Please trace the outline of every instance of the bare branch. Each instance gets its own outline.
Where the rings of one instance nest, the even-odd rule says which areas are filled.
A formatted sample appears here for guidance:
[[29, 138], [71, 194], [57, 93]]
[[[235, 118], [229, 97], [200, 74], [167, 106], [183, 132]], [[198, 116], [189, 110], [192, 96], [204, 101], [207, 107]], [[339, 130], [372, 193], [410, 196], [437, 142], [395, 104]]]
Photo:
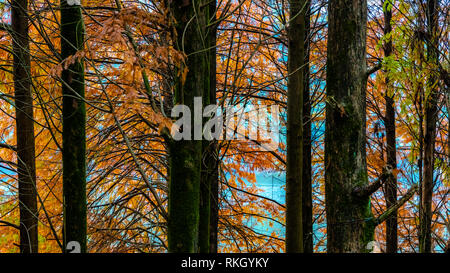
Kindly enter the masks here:
[[396, 211], [405, 203], [414, 196], [414, 195], [418, 189], [417, 183], [411, 187], [403, 197], [394, 205], [389, 208], [377, 218], [376, 218], [374, 222], [375, 226], [379, 225], [380, 224], [386, 220], [392, 213]]
[[383, 167], [383, 172], [379, 178], [374, 182], [368, 185], [355, 187], [352, 192], [353, 197], [360, 198], [364, 198], [369, 196], [378, 190], [384, 183], [388, 178], [388, 177], [392, 175], [392, 169], [388, 166]]
[[380, 63], [378, 63], [378, 64], [370, 68], [369, 67], [366, 73], [366, 77], [368, 77], [372, 74], [376, 72], [382, 68], [382, 64]]
[[1, 224], [12, 227], [17, 229], [21, 228], [19, 226], [6, 221], [0, 220], [0, 224]]
[[1, 23], [0, 24], [0, 31], [4, 31], [10, 33], [11, 33], [12, 29], [12, 28], [9, 24]]
[[0, 143], [0, 148], [4, 148], [9, 149], [15, 151], [16, 151], [16, 147], [11, 145], [9, 145], [5, 143]]

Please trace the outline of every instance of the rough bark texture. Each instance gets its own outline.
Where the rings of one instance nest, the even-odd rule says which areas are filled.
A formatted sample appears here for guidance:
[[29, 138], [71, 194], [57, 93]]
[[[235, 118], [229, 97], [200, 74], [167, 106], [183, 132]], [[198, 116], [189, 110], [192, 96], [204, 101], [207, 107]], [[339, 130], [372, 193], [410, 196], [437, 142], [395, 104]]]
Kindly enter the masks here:
[[28, 0], [14, 0], [11, 5], [13, 52], [14, 80], [15, 95], [16, 119], [17, 165], [19, 196], [20, 224], [20, 253], [38, 253], [38, 218], [36, 185], [35, 162], [35, 143], [33, 113], [33, 97], [31, 91], [31, 77], [29, 47], [28, 24], [27, 12], [28, 4]]
[[[212, 203], [217, 201], [211, 189], [217, 189], [218, 177], [218, 153], [216, 140], [209, 141], [203, 139], [202, 172], [200, 190], [200, 210], [199, 233], [199, 252], [204, 253], [217, 252], [217, 227], [212, 226], [215, 221], [211, 217], [218, 217], [216, 211], [217, 205]], [[205, 78], [205, 85], [209, 87], [203, 95], [203, 101], [205, 106], [211, 104], [216, 104], [216, 26], [207, 28], [206, 37], [208, 44], [208, 67], [209, 77]], [[208, 20], [216, 20], [215, 12], [216, 10], [216, 1], [210, 1], [209, 5]], [[205, 117], [204, 121], [209, 120]]]
[[327, 230], [327, 252], [364, 252], [368, 242], [373, 240], [374, 227], [371, 214], [370, 197], [355, 197], [351, 194], [355, 187], [365, 187], [368, 183], [365, 146], [366, 136], [365, 94], [366, 90], [366, 34], [367, 4], [365, 0], [338, 0], [329, 2], [328, 16], [329, 20], [327, 58], [327, 94], [326, 117], [325, 146], [325, 179]]
[[[86, 252], [87, 219], [86, 218], [86, 160], [85, 156], [86, 150], [86, 133], [85, 129], [86, 123], [86, 110], [84, 100], [85, 93], [84, 78], [84, 64], [83, 60], [79, 59], [62, 72], [63, 114], [63, 186], [64, 210], [64, 229], [63, 234], [64, 250], [69, 241], [77, 241], [80, 245], [82, 253]], [[73, 55], [84, 47], [84, 25], [82, 16], [80, 6], [74, 5], [69, 6], [65, 0], [61, 1], [61, 56], [63, 60]]]
[[306, 5], [305, 28], [305, 38], [304, 42], [305, 54], [304, 85], [303, 98], [303, 159], [302, 182], [302, 206], [303, 228], [303, 249], [305, 253], [313, 253], [313, 218], [312, 195], [312, 160], [311, 147], [312, 143], [311, 134], [311, 104], [309, 84], [309, 46], [310, 38], [309, 40], [310, 26], [310, 1], [307, 1]]
[[[389, 77], [387, 74], [385, 78], [386, 88], [384, 97], [386, 108], [386, 112], [384, 117], [384, 121], [386, 133], [386, 144], [387, 166], [392, 170], [397, 168], [396, 157], [396, 140], [395, 109], [394, 90]], [[396, 253], [397, 251], [398, 240], [397, 235], [397, 211], [394, 211], [386, 221], [386, 253]], [[391, 171], [385, 182], [385, 193], [386, 207], [389, 208], [397, 202], [397, 180], [395, 175]], [[384, 34], [387, 35], [392, 31], [391, 23], [392, 13], [391, 9], [384, 9]], [[386, 58], [392, 54], [392, 41], [390, 38], [384, 46], [384, 54]]]
[[286, 252], [291, 253], [296, 253], [303, 252], [302, 207], [302, 179], [303, 159], [303, 117], [302, 113], [303, 109], [304, 79], [305, 49], [304, 45], [306, 4], [306, 0], [290, 0], [290, 21], [288, 29], [288, 87], [287, 110], [287, 154], [286, 177]]
[[[434, 183], [433, 175], [434, 165], [434, 154], [436, 135], [436, 126], [438, 109], [437, 105], [438, 97], [437, 82], [438, 78], [435, 71], [430, 71], [427, 80], [427, 90], [425, 100], [425, 117], [424, 142], [424, 168], [423, 181], [421, 191], [419, 238], [419, 250], [423, 253], [428, 253], [432, 252], [431, 224], [432, 220], [432, 194]], [[427, 61], [437, 69], [438, 61], [438, 49], [439, 45], [438, 34], [438, 0], [428, 0], [426, 5], [427, 29], [429, 39], [427, 39]]]
[[[202, 149], [202, 140], [181, 140], [169, 142], [170, 169], [169, 202], [168, 241], [169, 252], [193, 253], [198, 251], [199, 219]], [[194, 97], [201, 97], [210, 88], [206, 79], [209, 75], [208, 59], [207, 43], [205, 39], [206, 27], [208, 20], [209, 8], [206, 1], [191, 1], [172, 1], [169, 6], [172, 13], [177, 34], [174, 41], [176, 49], [181, 50], [187, 55], [186, 64], [189, 70], [184, 82], [179, 76], [175, 85], [174, 104], [184, 104], [191, 109], [192, 126], [194, 123]], [[192, 127], [192, 137], [194, 137], [194, 125]]]

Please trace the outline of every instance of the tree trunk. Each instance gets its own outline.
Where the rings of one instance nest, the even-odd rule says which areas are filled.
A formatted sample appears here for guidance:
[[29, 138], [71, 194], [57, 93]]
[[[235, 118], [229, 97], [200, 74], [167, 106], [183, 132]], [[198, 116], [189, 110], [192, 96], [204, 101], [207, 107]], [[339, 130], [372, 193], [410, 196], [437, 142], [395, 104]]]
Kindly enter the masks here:
[[[169, 200], [168, 247], [170, 252], [193, 253], [198, 251], [200, 191], [201, 178], [202, 140], [171, 140], [169, 144], [170, 167]], [[177, 34], [174, 41], [177, 50], [183, 50], [187, 57], [186, 62], [188, 70], [185, 80], [179, 77], [175, 80], [174, 105], [185, 104], [191, 111], [191, 125], [191, 136], [194, 137], [194, 97], [202, 97], [209, 89], [208, 79], [209, 75], [208, 56], [207, 45], [203, 39], [206, 32], [206, 27], [209, 20], [209, 8], [206, 0], [198, 1], [186, 1], [172, 1], [169, 6], [175, 21], [175, 26]]]
[[365, 252], [368, 242], [373, 241], [374, 228], [370, 204], [370, 196], [356, 197], [352, 193], [356, 187], [364, 187], [368, 185], [365, 144], [366, 140], [366, 38], [367, 4], [366, 0], [338, 0], [329, 2], [328, 14], [329, 18], [327, 56], [327, 93], [326, 116], [325, 145], [325, 183], [327, 227], [327, 250], [332, 253], [355, 252]]
[[[208, 157], [207, 162], [211, 162], [208, 166], [210, 170], [210, 178], [211, 179], [210, 190], [210, 253], [218, 253], [218, 230], [219, 208], [219, 159], [218, 141], [213, 140], [210, 145], [211, 153], [208, 153]], [[211, 75], [210, 77], [211, 81], [210, 92], [210, 99], [211, 103], [216, 104], [216, 66], [217, 62], [216, 57], [216, 43], [217, 27], [216, 25], [211, 28], [212, 33], [210, 37], [211, 39], [211, 46], [215, 46], [210, 51], [210, 71]], [[215, 19], [216, 5], [216, 1], [212, 1], [210, 5], [210, 14], [214, 14]]]
[[[202, 170], [200, 190], [200, 210], [199, 233], [199, 253], [217, 253], [217, 232], [216, 219], [211, 219], [218, 217], [217, 208], [217, 201], [216, 194], [213, 193], [212, 189], [216, 190], [218, 186], [218, 159], [217, 140], [203, 140]], [[211, 104], [216, 104], [216, 26], [212, 26], [207, 29], [206, 38], [208, 42], [208, 67], [209, 77], [205, 77], [205, 87], [209, 88], [203, 95], [203, 101], [205, 106]], [[211, 1], [208, 6], [209, 8], [208, 15], [208, 20], [216, 20], [215, 12], [216, 10], [216, 1]], [[206, 117], [204, 121], [208, 121]]]
[[[219, 206], [219, 157], [218, 142], [217, 140], [213, 140], [210, 145], [212, 152], [209, 154], [208, 163], [211, 159], [211, 165], [209, 165], [211, 182], [210, 197], [210, 253], [218, 253], [218, 228]], [[211, 31], [210, 38], [210, 44], [212, 48], [210, 50], [210, 103], [215, 105], [217, 100], [216, 91], [216, 75], [217, 61], [216, 57], [217, 25], [213, 25], [210, 30]], [[213, 19], [216, 20], [216, 13], [217, 5], [215, 0], [210, 3], [210, 14]]]
[[[64, 229], [63, 234], [64, 250], [68, 242], [75, 241], [79, 243], [81, 252], [86, 252], [87, 219], [86, 212], [86, 144], [85, 140], [86, 134], [86, 111], [84, 99], [85, 94], [84, 77], [84, 63], [82, 59], [77, 59], [75, 62], [62, 72], [63, 114], [63, 185], [64, 211]], [[61, 56], [63, 60], [73, 55], [84, 47], [84, 25], [80, 7], [79, 5], [68, 5], [67, 0], [61, 0]]]
[[305, 18], [307, 9], [305, 0], [290, 0], [290, 21], [288, 29], [288, 84], [287, 107], [287, 153], [286, 176], [286, 253], [296, 253], [303, 252], [302, 207], [302, 188], [303, 162], [302, 158], [303, 154], [303, 117], [302, 113], [303, 109], [305, 50], [304, 42], [305, 34]]
[[311, 111], [311, 104], [309, 84], [309, 46], [310, 40], [309, 36], [310, 32], [310, 1], [307, 1], [306, 5], [305, 26], [305, 36], [304, 40], [305, 56], [304, 81], [303, 102], [303, 161], [302, 184], [302, 206], [303, 228], [303, 249], [305, 253], [313, 253], [313, 218], [312, 195], [312, 154], [311, 124], [312, 120]]
[[[215, 179], [211, 186], [211, 199], [210, 204], [211, 208], [210, 209], [211, 213], [210, 218], [210, 253], [218, 253], [218, 230], [219, 208], [219, 174], [217, 169], [217, 174], [213, 175], [218, 179]], [[216, 159], [217, 168], [218, 167], [219, 162], [218, 157]], [[217, 148], [218, 146], [216, 145], [217, 156], [218, 156], [219, 156]]]
[[19, 193], [20, 227], [20, 253], [38, 253], [38, 221], [35, 160], [35, 145], [33, 111], [33, 98], [31, 90], [31, 85], [32, 81], [31, 76], [28, 28], [28, 0], [16, 0], [11, 3], [12, 30], [13, 50], [14, 55], [13, 59], [16, 117], [17, 166]]
[[[386, 88], [384, 98], [385, 99], [386, 111], [384, 119], [386, 134], [386, 142], [387, 166], [392, 170], [397, 168], [396, 157], [396, 136], [395, 113], [395, 105], [393, 85], [391, 84], [389, 76], [386, 74], [385, 78]], [[386, 253], [396, 253], [398, 241], [397, 236], [397, 213], [395, 210], [386, 221]], [[397, 203], [397, 180], [394, 173], [390, 173], [385, 183], [385, 191], [386, 207], [389, 208]], [[389, 35], [392, 30], [391, 23], [392, 13], [391, 9], [384, 9], [384, 34]], [[392, 41], [390, 38], [384, 46], [384, 53], [385, 57], [389, 57], [392, 53]]]
[[[434, 183], [433, 175], [434, 165], [434, 154], [436, 135], [436, 128], [438, 109], [437, 105], [438, 101], [438, 95], [437, 84], [438, 78], [435, 71], [428, 72], [427, 87], [428, 91], [424, 101], [425, 105], [424, 160], [424, 172], [421, 193], [421, 203], [420, 208], [422, 211], [420, 220], [419, 235], [419, 249], [421, 253], [428, 253], [432, 252], [431, 224], [432, 220], [432, 194]], [[438, 63], [438, 49], [439, 45], [438, 34], [438, 0], [428, 0], [426, 6], [427, 28], [428, 36], [426, 50], [427, 48], [427, 60], [437, 71]]]

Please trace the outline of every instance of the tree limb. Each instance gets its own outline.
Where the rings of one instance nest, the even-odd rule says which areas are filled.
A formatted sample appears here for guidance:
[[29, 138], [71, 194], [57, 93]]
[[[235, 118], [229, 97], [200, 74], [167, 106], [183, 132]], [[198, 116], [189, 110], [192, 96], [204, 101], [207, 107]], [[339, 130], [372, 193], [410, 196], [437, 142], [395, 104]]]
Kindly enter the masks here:
[[411, 187], [403, 197], [394, 205], [389, 208], [377, 218], [374, 221], [375, 226], [379, 225], [380, 224], [386, 220], [392, 213], [396, 211], [414, 195], [418, 189], [417, 183]]
[[0, 31], [4, 31], [10, 33], [12, 31], [12, 27], [8, 24], [2, 23], [0, 23]]
[[19, 226], [12, 223], [6, 221], [0, 220], [0, 224], [1, 224], [12, 227], [17, 229], [21, 228]]
[[366, 73], [366, 76], [367, 78], [372, 74], [376, 72], [382, 68], [382, 64], [380, 63], [379, 63], [374, 66], [370, 68], [369, 67]]
[[390, 169], [388, 165], [383, 168], [383, 172], [379, 178], [374, 182], [365, 186], [358, 186], [354, 188], [352, 192], [352, 196], [358, 198], [364, 198], [369, 196], [378, 190], [384, 183], [392, 173], [392, 169]]
[[14, 146], [3, 143], [0, 143], [0, 148], [4, 148], [9, 149], [15, 151], [16, 151], [16, 147]]

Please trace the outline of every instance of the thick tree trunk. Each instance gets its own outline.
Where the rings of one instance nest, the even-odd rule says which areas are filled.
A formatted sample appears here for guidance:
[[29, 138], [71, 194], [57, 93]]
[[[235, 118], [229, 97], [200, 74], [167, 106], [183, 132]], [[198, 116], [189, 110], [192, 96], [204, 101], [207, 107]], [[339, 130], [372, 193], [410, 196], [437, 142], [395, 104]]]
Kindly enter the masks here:
[[[393, 85], [391, 84], [389, 76], [387, 74], [385, 78], [386, 88], [384, 98], [385, 99], [386, 111], [384, 119], [386, 134], [386, 143], [387, 165], [392, 170], [397, 168], [396, 157], [396, 136], [395, 113], [395, 105]], [[386, 253], [396, 253], [398, 241], [397, 236], [397, 213], [395, 210], [386, 221]], [[386, 207], [389, 208], [397, 202], [397, 180], [394, 173], [390, 173], [385, 183], [385, 193]], [[392, 13], [391, 9], [384, 9], [384, 34], [389, 35], [392, 30], [391, 23]], [[390, 38], [384, 46], [384, 53], [385, 57], [389, 57], [392, 53], [392, 41]]]
[[[202, 170], [200, 190], [200, 210], [199, 233], [199, 253], [217, 253], [217, 227], [213, 225], [217, 220], [212, 218], [218, 217], [217, 208], [217, 204], [214, 204], [217, 200], [212, 190], [218, 188], [218, 153], [216, 140], [203, 140]], [[205, 84], [208, 88], [203, 95], [203, 101], [205, 106], [211, 104], [216, 104], [216, 26], [212, 26], [207, 29], [206, 39], [208, 42], [208, 67], [209, 77], [205, 77]], [[215, 12], [216, 10], [216, 1], [212, 1], [208, 4], [209, 8], [208, 16], [209, 20], [216, 20]], [[204, 121], [208, 121], [206, 117]]]
[[16, 115], [17, 165], [19, 192], [20, 228], [20, 253], [38, 253], [38, 219], [35, 164], [35, 145], [33, 111], [33, 98], [31, 90], [31, 76], [28, 29], [28, 17], [27, 13], [28, 5], [28, 0], [16, 0], [11, 3], [12, 34], [14, 59], [13, 61]]
[[[435, 71], [430, 71], [428, 75], [427, 84], [428, 94], [424, 101], [425, 105], [424, 160], [424, 170], [423, 181], [421, 191], [421, 203], [420, 208], [422, 212], [420, 214], [419, 241], [419, 250], [423, 253], [428, 253], [432, 252], [431, 224], [432, 222], [432, 193], [434, 185], [433, 170], [434, 172], [434, 154], [436, 135], [436, 128], [438, 109], [437, 105], [438, 97], [437, 82], [438, 78]], [[426, 5], [427, 29], [429, 39], [427, 39], [427, 60], [436, 70], [438, 66], [438, 49], [439, 45], [438, 34], [438, 0], [428, 0]]]
[[337, 0], [329, 2], [328, 14], [329, 18], [327, 58], [327, 92], [325, 146], [325, 182], [327, 226], [327, 244], [328, 252], [365, 252], [368, 242], [373, 241], [374, 226], [371, 220], [372, 216], [369, 196], [358, 197], [352, 194], [353, 190], [357, 187], [364, 187], [368, 185], [365, 144], [366, 140], [366, 108], [365, 103], [366, 93], [366, 36], [367, 4], [366, 0]]
[[309, 84], [309, 79], [310, 75], [309, 70], [309, 48], [310, 40], [309, 36], [310, 32], [310, 1], [307, 1], [306, 5], [305, 26], [305, 36], [304, 40], [305, 56], [304, 81], [303, 102], [303, 160], [302, 183], [302, 206], [303, 228], [303, 249], [305, 253], [313, 253], [313, 218], [312, 195], [312, 158], [311, 119], [312, 119], [311, 112], [311, 104]]
[[288, 29], [288, 81], [287, 116], [287, 154], [286, 177], [286, 252], [291, 253], [296, 253], [303, 252], [302, 205], [303, 145], [303, 107], [305, 56], [305, 48], [304, 44], [305, 30], [306, 0], [290, 0], [290, 21]]
[[[63, 114], [63, 186], [64, 210], [64, 223], [63, 240], [65, 249], [68, 242], [75, 241], [79, 243], [81, 248], [81, 252], [86, 252], [87, 219], [86, 212], [86, 144], [85, 140], [86, 134], [85, 128], [86, 124], [86, 112], [84, 98], [85, 94], [84, 77], [84, 64], [83, 60], [79, 59], [62, 72]], [[81, 10], [79, 5], [68, 5], [67, 0], [61, 0], [61, 56], [63, 60], [73, 55], [84, 47], [84, 38], [85, 30]]]
[[[198, 251], [200, 191], [201, 178], [202, 140], [183, 140], [178, 141], [172, 140], [169, 144], [170, 168], [168, 242], [169, 252], [193, 253]], [[209, 75], [208, 58], [207, 43], [204, 39], [206, 32], [206, 27], [209, 20], [209, 8], [206, 1], [172, 1], [169, 6], [175, 21], [175, 26], [177, 34], [174, 41], [178, 50], [183, 50], [187, 57], [186, 64], [189, 70], [184, 81], [179, 76], [176, 80], [174, 99], [174, 105], [181, 104], [188, 106], [191, 111], [192, 125], [194, 125], [194, 97], [202, 97], [209, 89], [208, 79]], [[191, 136], [194, 137], [194, 126], [191, 126]]]

